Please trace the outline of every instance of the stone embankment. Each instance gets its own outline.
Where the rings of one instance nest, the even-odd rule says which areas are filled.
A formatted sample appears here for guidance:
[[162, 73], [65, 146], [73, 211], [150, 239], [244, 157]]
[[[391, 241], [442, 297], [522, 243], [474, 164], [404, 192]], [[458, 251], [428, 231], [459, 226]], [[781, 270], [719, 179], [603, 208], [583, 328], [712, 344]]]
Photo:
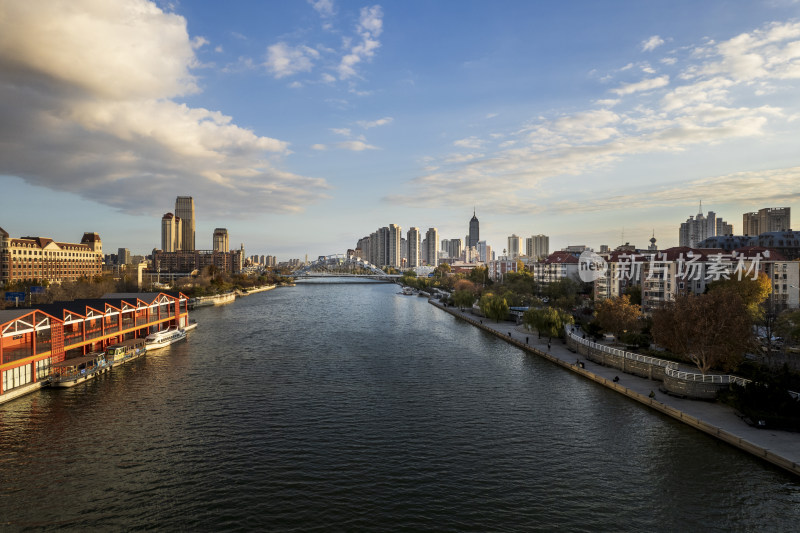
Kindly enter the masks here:
[[[721, 440], [796, 475], [800, 476], [800, 434], [748, 426], [729, 406], [708, 401], [699, 401], [664, 392], [660, 386], [669, 380], [668, 373], [681, 374], [679, 369], [672, 367], [677, 363], [666, 361], [662, 364], [626, 358], [613, 353], [603, 351], [598, 345], [592, 346], [578, 341], [585, 341], [576, 334], [571, 335], [573, 342], [572, 351], [569, 345], [556, 339], [551, 344], [545, 339], [532, 338], [531, 333], [518, 329], [516, 325], [507, 322], [495, 323], [452, 307], [446, 306], [435, 300], [428, 300], [431, 304], [524, 350], [539, 356], [651, 408]], [[700, 391], [701, 387], [694, 387], [693, 393]], [[626, 372], [621, 376], [617, 375], [624, 368]]]

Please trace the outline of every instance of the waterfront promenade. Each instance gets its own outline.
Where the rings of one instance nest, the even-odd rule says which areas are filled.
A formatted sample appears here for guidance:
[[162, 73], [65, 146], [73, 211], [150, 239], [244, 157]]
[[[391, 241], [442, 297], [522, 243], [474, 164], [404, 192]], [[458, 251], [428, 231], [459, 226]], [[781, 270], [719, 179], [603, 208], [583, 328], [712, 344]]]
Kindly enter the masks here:
[[524, 326], [505, 321], [496, 322], [450, 306], [446, 307], [431, 298], [430, 303], [455, 316], [498, 336], [522, 349], [545, 358], [571, 371], [581, 375], [643, 404], [782, 468], [800, 477], [800, 433], [755, 428], [744, 422], [731, 407], [720, 403], [684, 399], [665, 394], [659, 390], [660, 382], [624, 373], [617, 369], [597, 364], [573, 352], [559, 339], [553, 339], [548, 347], [548, 338], [539, 338], [535, 332], [526, 331]]

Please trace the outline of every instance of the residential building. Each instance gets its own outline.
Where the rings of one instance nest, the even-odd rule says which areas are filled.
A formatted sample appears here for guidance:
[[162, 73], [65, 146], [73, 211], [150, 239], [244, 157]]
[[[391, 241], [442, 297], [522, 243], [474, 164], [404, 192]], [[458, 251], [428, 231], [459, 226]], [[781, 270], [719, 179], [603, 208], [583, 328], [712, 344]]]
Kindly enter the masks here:
[[546, 258], [549, 254], [549, 237], [540, 233], [539, 235], [534, 235], [526, 239], [525, 248], [525, 254], [529, 259], [529, 261], [534, 261]]
[[401, 227], [398, 225], [390, 224], [388, 230], [387, 253], [387, 260], [386, 265], [397, 268], [402, 267], [401, 258], [401, 244], [402, 238]]
[[411, 227], [407, 233], [407, 240], [406, 238], [408, 253], [407, 252], [408, 258], [407, 267], [411, 268], [415, 268], [421, 265], [420, 253], [421, 235], [418, 227]]
[[733, 227], [717, 216], [713, 211], [709, 211], [706, 217], [702, 215], [702, 204], [700, 204], [700, 210], [696, 216], [690, 216], [685, 222], [681, 224], [679, 231], [679, 246], [694, 248], [698, 246], [700, 242], [708, 238], [718, 235], [728, 235], [733, 233]]
[[195, 251], [195, 210], [194, 201], [191, 196], [178, 196], [175, 205], [175, 216], [180, 218], [182, 222], [181, 227], [181, 246], [177, 250], [190, 251]]
[[744, 235], [753, 236], [768, 232], [782, 232], [791, 230], [790, 211], [790, 207], [784, 207], [780, 208], [765, 208], [761, 209], [757, 212], [743, 213], [743, 230]]
[[126, 265], [131, 263], [131, 257], [129, 249], [125, 248], [119, 248], [117, 256], [117, 265]]
[[486, 263], [494, 259], [491, 246], [487, 244], [487, 241], [479, 241], [477, 249], [479, 262]]
[[496, 281], [502, 280], [505, 275], [512, 272], [517, 272], [519, 266], [518, 261], [505, 258], [501, 259], [491, 260], [486, 263], [488, 276], [491, 280]]
[[459, 237], [458, 239], [449, 239], [448, 256], [452, 259], [457, 260], [461, 258], [462, 250], [462, 241]]
[[49, 238], [31, 237], [11, 238], [7, 232], [0, 227], [0, 284], [17, 281], [30, 280], [39, 280], [58, 283], [65, 281], [73, 281], [101, 274], [104, 258], [101, 239], [97, 233], [84, 233], [80, 243], [57, 242]]
[[534, 280], [540, 283], [550, 283], [557, 282], [563, 279], [569, 278], [579, 282], [579, 261], [578, 257], [571, 253], [564, 251], [558, 251], [549, 255], [545, 260], [536, 262], [531, 265]]
[[521, 256], [522, 252], [522, 238], [514, 234], [508, 237], [507, 258], [512, 260], [516, 260]]
[[426, 260], [427, 264], [435, 267], [439, 265], [437, 246], [439, 242], [438, 230], [435, 228], [429, 228], [426, 233], [426, 247], [425, 245]]

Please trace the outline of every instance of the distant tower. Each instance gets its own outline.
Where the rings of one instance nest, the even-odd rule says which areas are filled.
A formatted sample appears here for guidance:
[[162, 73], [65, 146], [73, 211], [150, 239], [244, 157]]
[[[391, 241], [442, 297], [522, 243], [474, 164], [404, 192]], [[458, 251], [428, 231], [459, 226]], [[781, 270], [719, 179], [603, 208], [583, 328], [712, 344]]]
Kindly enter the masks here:
[[653, 229], [653, 234], [650, 240], [649, 239], [650, 244], [648, 247], [648, 251], [655, 252], [658, 250], [657, 244], [656, 243], [656, 239], [654, 235], [654, 231]]
[[162, 217], [161, 248], [163, 252], [175, 252], [181, 250], [182, 225], [182, 221], [172, 213], [167, 213]]
[[178, 196], [175, 205], [175, 215], [180, 218], [182, 222], [181, 235], [181, 246], [178, 250], [195, 251], [195, 215], [194, 202], [192, 196]]
[[467, 245], [469, 247], [477, 247], [479, 240], [479, 222], [475, 214], [475, 210], [474, 209], [473, 216], [470, 220], [469, 225], [469, 233]]
[[407, 267], [412, 268], [420, 266], [420, 231], [418, 227], [413, 227], [408, 230], [407, 235], [408, 260]]
[[227, 252], [230, 250], [229, 245], [229, 240], [228, 233], [226, 228], [215, 228], [213, 235], [213, 252]]
[[426, 233], [426, 254], [427, 264], [431, 266], [438, 266], [438, 253], [437, 248], [439, 241], [438, 230], [435, 228], [429, 228]]

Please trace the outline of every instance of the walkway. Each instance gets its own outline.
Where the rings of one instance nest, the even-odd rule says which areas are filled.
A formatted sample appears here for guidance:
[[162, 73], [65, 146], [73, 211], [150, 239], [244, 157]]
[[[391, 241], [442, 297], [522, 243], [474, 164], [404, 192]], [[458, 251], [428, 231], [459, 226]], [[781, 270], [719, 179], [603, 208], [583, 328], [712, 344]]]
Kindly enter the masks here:
[[[659, 382], [624, 373], [617, 369], [602, 366], [572, 352], [558, 339], [554, 339], [549, 347], [547, 338], [539, 339], [537, 334], [526, 331], [523, 326], [508, 322], [495, 322], [452, 307], [443, 307], [438, 301], [428, 300], [431, 304], [498, 336], [525, 350], [536, 354], [648, 406], [770, 462], [800, 476], [800, 433], [796, 433], [766, 429], [758, 429], [747, 424], [735, 413], [734, 409], [724, 404], [684, 399], [671, 396], [659, 391]], [[579, 366], [577, 362], [583, 363], [583, 369]]]

